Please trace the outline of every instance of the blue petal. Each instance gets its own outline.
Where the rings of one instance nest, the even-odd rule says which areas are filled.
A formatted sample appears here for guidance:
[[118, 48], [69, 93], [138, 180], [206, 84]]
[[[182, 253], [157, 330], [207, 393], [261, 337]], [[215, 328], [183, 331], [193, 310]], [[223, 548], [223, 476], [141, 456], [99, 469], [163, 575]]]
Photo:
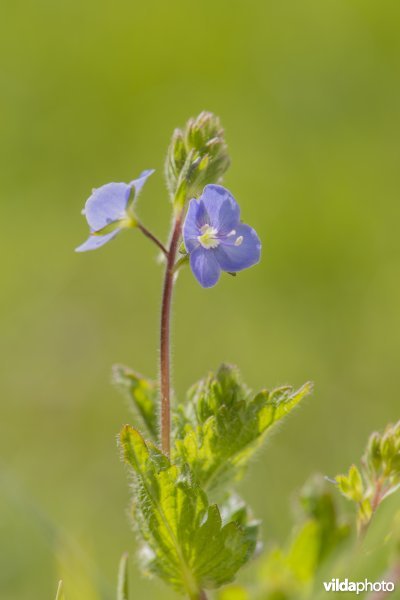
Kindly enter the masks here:
[[[244, 224], [240, 224], [235, 227], [235, 235], [222, 239], [220, 245], [214, 250], [216, 258], [220, 267], [223, 271], [233, 272], [237, 272], [252, 266], [259, 262], [261, 253], [261, 242], [255, 230], [249, 226]], [[235, 241], [239, 238], [243, 238], [240, 245], [235, 245]]]
[[91, 235], [85, 242], [75, 249], [76, 252], [83, 252], [87, 251], [94, 250], [102, 246], [112, 239], [119, 233], [120, 229], [116, 229], [116, 230], [110, 233], [103, 235]]
[[184, 242], [187, 252], [191, 252], [196, 249], [199, 245], [198, 237], [200, 234], [200, 226], [198, 226], [199, 204], [196, 199], [192, 199], [189, 204], [189, 206], [184, 223], [183, 228], [183, 236]]
[[228, 190], [222, 186], [210, 184], [205, 187], [200, 198], [200, 203], [203, 203], [209, 217], [208, 224], [217, 229], [219, 235], [226, 235], [239, 224], [240, 216], [240, 207]]
[[84, 213], [92, 231], [97, 231], [109, 224], [113, 222], [125, 218], [125, 212], [129, 197], [131, 188], [127, 183], [109, 183], [93, 191], [86, 203]]
[[138, 178], [130, 182], [130, 186], [133, 186], [135, 189], [135, 200], [136, 200], [143, 186], [146, 182], [149, 176], [153, 174], [154, 173], [154, 169], [149, 169], [144, 171], [140, 174]]
[[122, 219], [126, 216], [126, 210], [132, 187], [135, 189], [135, 201], [147, 179], [155, 170], [146, 170], [141, 173], [139, 177], [128, 184], [124, 183], [110, 183], [102, 186], [94, 191], [87, 201], [85, 207], [84, 212], [91, 230], [97, 231], [115, 221]]
[[190, 266], [196, 278], [202, 287], [209, 288], [213, 286], [218, 282], [220, 275], [220, 268], [214, 254], [214, 250], [209, 250], [199, 247], [190, 254]]

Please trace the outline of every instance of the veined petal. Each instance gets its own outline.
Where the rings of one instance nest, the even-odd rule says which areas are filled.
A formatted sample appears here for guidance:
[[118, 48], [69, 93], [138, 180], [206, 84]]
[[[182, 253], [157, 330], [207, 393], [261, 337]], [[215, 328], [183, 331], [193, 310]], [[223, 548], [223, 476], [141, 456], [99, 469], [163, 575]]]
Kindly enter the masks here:
[[143, 186], [146, 182], [149, 176], [153, 174], [155, 170], [153, 169], [147, 169], [149, 170], [144, 170], [139, 176], [138, 178], [130, 182], [130, 187], [134, 187], [135, 191], [135, 197], [134, 199], [136, 200]]
[[185, 247], [187, 252], [191, 252], [196, 249], [199, 245], [198, 237], [201, 233], [198, 225], [198, 220], [199, 204], [196, 199], [192, 199], [189, 204], [188, 210], [186, 216], [183, 227], [183, 236]]
[[132, 188], [134, 188], [134, 200], [136, 200], [141, 190], [147, 179], [155, 170], [147, 170], [142, 172], [138, 178], [128, 183], [112, 183], [106, 184], [94, 190], [92, 194], [87, 201], [83, 212], [91, 229], [95, 231], [101, 230], [112, 222], [124, 219]]
[[94, 250], [102, 246], [115, 237], [120, 231], [120, 228], [110, 233], [103, 235], [99, 235], [91, 234], [89, 238], [82, 244], [75, 249], [76, 252], [83, 252], [87, 251]]
[[87, 201], [85, 207], [85, 215], [91, 230], [98, 231], [114, 221], [125, 218], [125, 212], [129, 197], [131, 188], [129, 184], [123, 183], [109, 183], [94, 190], [92, 194]]
[[238, 224], [235, 229], [235, 235], [227, 237], [221, 240], [221, 244], [214, 251], [216, 259], [220, 267], [224, 271], [233, 272], [237, 272], [252, 266], [259, 262], [261, 253], [261, 243], [257, 234], [253, 228], [244, 224]]
[[199, 247], [190, 253], [190, 262], [191, 270], [202, 287], [207, 288], [214, 286], [218, 282], [220, 275], [220, 269], [213, 250], [207, 250], [201, 247]]
[[208, 224], [217, 229], [220, 235], [226, 235], [239, 224], [240, 216], [240, 207], [228, 190], [222, 186], [211, 184], [205, 187], [200, 198], [200, 203], [203, 203], [209, 217]]

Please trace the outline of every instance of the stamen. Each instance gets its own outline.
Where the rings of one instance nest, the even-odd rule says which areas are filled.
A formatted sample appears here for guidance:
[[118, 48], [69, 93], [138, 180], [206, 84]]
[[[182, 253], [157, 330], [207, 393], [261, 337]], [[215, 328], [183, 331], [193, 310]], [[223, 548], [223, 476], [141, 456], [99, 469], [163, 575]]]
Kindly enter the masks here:
[[242, 244], [243, 240], [243, 236], [240, 236], [235, 240], [234, 245], [236, 246], [240, 246]]
[[201, 235], [197, 238], [203, 248], [208, 249], [214, 249], [218, 247], [220, 243], [220, 241], [217, 236], [218, 236], [218, 230], [208, 224], [204, 224], [200, 229]]
[[227, 237], [230, 237], [236, 235], [236, 230], [234, 229], [230, 231], [231, 232], [227, 234]]

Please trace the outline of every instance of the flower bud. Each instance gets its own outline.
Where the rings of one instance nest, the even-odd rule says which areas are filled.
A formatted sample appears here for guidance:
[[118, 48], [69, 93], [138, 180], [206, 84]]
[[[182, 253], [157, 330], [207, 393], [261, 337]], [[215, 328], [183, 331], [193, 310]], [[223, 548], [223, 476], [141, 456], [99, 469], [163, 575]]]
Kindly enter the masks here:
[[369, 439], [366, 454], [366, 461], [372, 472], [378, 473], [382, 465], [381, 447], [381, 436], [376, 432], [371, 434]]
[[220, 182], [230, 163], [227, 146], [224, 137], [224, 133], [218, 117], [208, 112], [202, 112], [197, 118], [193, 118], [188, 121], [184, 130], [177, 129], [173, 134], [167, 156], [165, 169], [167, 184], [172, 201], [177, 210], [181, 209], [188, 199], [199, 196], [205, 185]]
[[396, 450], [394, 438], [391, 429], [388, 429], [385, 433], [381, 441], [381, 450], [382, 458], [385, 464], [385, 469], [388, 474], [391, 469], [391, 463], [396, 454]]

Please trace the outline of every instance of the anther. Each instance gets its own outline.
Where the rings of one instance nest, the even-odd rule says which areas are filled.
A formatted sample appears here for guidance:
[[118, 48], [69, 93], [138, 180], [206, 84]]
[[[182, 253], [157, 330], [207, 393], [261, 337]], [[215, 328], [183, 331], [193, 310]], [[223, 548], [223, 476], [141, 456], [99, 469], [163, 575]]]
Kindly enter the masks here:
[[236, 246], [240, 246], [242, 244], [243, 240], [243, 236], [240, 236], [235, 240], [234, 245]]

